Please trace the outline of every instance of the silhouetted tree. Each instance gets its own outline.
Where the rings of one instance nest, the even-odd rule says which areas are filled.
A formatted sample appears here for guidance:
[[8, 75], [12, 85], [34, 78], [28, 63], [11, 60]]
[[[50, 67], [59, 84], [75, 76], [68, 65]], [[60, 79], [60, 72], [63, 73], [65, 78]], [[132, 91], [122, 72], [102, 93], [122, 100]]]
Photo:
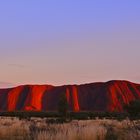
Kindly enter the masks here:
[[124, 107], [127, 112], [129, 113], [130, 117], [138, 117], [138, 116], [140, 113], [140, 100], [133, 100], [135, 101], [131, 101], [128, 105], [124, 105], [126, 106]]
[[65, 94], [61, 94], [58, 104], [58, 111], [62, 117], [67, 117], [68, 108], [68, 104], [67, 99]]

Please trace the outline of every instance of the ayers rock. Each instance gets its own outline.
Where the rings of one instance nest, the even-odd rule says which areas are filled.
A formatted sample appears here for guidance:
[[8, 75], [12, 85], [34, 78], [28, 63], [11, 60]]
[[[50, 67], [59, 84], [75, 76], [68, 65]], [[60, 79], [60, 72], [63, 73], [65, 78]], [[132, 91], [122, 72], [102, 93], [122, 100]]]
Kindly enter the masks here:
[[69, 110], [74, 111], [123, 111], [123, 106], [124, 104], [128, 104], [131, 100], [140, 99], [140, 84], [137, 84], [126, 81], [117, 81], [113, 80], [115, 81], [111, 81], [103, 83], [104, 82], [98, 83], [94, 83], [79, 85], [66, 85], [62, 86], [40, 85], [24, 85], [12, 88], [4, 89], [0, 89], [0, 111], [14, 111], [18, 110], [35, 111], [56, 111], [58, 107], [58, 104], [61, 94], [65, 94], [67, 98], [67, 100], [69, 104]]

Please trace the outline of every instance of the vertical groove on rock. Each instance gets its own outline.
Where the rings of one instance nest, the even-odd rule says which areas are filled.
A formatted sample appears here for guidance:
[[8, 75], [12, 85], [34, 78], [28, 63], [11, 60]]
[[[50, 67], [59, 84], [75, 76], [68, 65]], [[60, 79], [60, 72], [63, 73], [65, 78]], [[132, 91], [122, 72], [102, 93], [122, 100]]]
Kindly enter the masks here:
[[66, 94], [67, 102], [70, 103], [70, 92], [68, 88], [66, 88]]
[[25, 110], [30, 110], [28, 111], [33, 110], [40, 111], [42, 108], [42, 98], [43, 94], [45, 91], [47, 87], [45, 86], [32, 86], [28, 97], [27, 96], [28, 100], [27, 98], [26, 103]]
[[72, 86], [72, 91], [73, 105], [73, 110], [76, 111], [76, 112], [80, 110], [79, 106], [78, 95], [78, 91], [76, 86]]
[[24, 86], [23, 90], [21, 92], [19, 97], [18, 98], [16, 105], [16, 110], [20, 110], [18, 111], [23, 110], [24, 110], [25, 102], [30, 91], [30, 86]]
[[[46, 111], [48, 108], [49, 100], [48, 99], [49, 93], [50, 95], [54, 88], [53, 86], [47, 86], [47, 87], [42, 96], [41, 103], [41, 108], [42, 106], [41, 110]], [[53, 94], [53, 93], [52, 92], [52, 94]], [[50, 100], [50, 102], [51, 102], [51, 101]]]
[[21, 86], [16, 88], [15, 88], [11, 90], [8, 94], [8, 102], [7, 107], [8, 105], [8, 111], [12, 111], [16, 110], [16, 105], [18, 100], [18, 96], [19, 97], [22, 90], [23, 90], [23, 86]]

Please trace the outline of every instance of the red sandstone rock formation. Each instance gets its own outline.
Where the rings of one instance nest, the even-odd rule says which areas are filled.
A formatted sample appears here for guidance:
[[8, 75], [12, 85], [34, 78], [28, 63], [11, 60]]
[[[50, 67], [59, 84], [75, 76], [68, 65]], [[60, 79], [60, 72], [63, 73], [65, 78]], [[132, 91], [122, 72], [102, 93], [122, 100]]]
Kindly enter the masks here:
[[124, 104], [128, 104], [131, 100], [140, 99], [140, 86], [139, 84], [135, 84], [127, 81], [108, 81], [110, 82], [102, 83], [94, 83], [82, 85], [75, 85], [61, 86], [39, 85], [26, 85], [8, 89], [0, 89], [0, 111], [6, 111], [23, 110], [32, 111], [30, 110], [39, 111], [56, 111], [60, 96], [60, 95], [65, 93], [69, 104], [69, 110], [74, 111], [123, 111], [123, 106]]

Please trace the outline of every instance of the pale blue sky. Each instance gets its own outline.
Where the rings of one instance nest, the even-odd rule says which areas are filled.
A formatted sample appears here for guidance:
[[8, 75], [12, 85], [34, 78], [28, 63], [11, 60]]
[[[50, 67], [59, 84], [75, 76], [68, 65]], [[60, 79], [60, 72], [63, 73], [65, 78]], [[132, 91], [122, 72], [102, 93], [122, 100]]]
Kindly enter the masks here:
[[140, 1], [136, 0], [66, 0], [20, 0], [8, 0], [0, 2], [0, 62], [1, 66], [0, 75], [0, 87], [12, 85], [25, 84], [51, 84], [55, 85], [70, 84], [76, 83], [77, 84], [99, 81], [105, 81], [115, 79], [124, 79], [140, 83], [140, 64], [139, 66], [140, 54]]

